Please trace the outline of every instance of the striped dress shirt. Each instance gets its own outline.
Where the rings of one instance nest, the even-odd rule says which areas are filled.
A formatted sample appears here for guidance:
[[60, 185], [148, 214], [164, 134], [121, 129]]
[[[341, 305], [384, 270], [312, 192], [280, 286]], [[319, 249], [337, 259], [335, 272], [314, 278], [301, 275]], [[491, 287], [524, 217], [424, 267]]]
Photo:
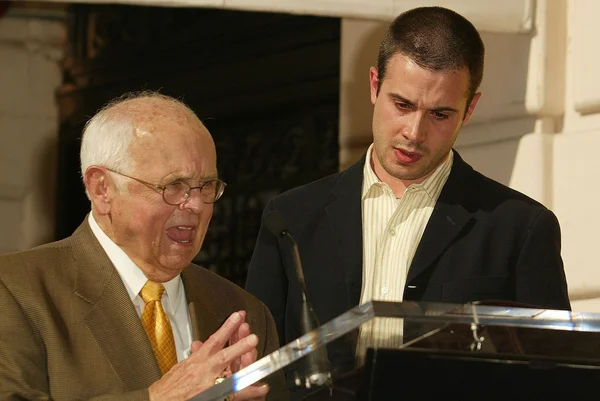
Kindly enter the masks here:
[[[445, 160], [436, 168], [432, 174], [419, 184], [412, 184], [407, 187], [401, 198], [397, 198], [390, 187], [378, 179], [371, 165], [373, 145], [367, 151], [362, 189], [363, 269], [361, 304], [372, 300], [391, 301], [397, 302], [402, 301], [408, 271], [424, 231], [441, 191], [449, 176], [453, 161], [453, 154], [451, 150]], [[402, 344], [402, 319], [380, 319], [362, 326], [359, 338], [358, 352], [360, 356], [367, 346], [384, 347], [397, 347]]]

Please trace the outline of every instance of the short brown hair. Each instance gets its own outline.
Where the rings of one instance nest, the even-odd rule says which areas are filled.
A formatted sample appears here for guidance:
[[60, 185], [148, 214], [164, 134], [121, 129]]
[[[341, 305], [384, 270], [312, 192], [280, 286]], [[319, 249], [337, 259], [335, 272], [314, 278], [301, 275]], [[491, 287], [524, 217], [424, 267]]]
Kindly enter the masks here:
[[377, 64], [379, 80], [378, 91], [385, 77], [387, 65], [390, 58], [399, 53], [408, 57], [422, 68], [434, 71], [455, 70], [467, 67], [469, 75], [468, 99], [471, 100], [477, 91], [482, 80], [484, 64], [484, 45], [478, 32], [468, 20], [454, 11], [440, 7], [420, 7], [402, 13], [391, 23], [380, 46]]

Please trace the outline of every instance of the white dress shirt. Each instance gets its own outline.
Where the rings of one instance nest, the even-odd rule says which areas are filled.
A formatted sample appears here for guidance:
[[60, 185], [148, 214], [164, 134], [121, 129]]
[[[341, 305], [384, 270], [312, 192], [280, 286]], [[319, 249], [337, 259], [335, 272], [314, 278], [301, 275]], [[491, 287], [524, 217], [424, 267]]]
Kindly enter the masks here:
[[[184, 288], [180, 275], [164, 283], [165, 291], [162, 297], [162, 304], [171, 324], [177, 353], [177, 357], [179, 362], [189, 356], [192, 339], [191, 325]], [[118, 272], [138, 314], [141, 317], [145, 304], [139, 293], [148, 279], [142, 271], [120, 247], [116, 244], [104, 233], [90, 213], [88, 221], [92, 231]]]

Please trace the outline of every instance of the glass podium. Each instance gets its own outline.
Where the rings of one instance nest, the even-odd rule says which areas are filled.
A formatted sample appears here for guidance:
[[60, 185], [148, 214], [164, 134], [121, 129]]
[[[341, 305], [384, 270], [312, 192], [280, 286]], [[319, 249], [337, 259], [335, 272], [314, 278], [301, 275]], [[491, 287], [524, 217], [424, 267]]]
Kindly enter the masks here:
[[284, 370], [292, 400], [436, 400], [442, 398], [446, 400], [596, 400], [600, 398], [600, 314], [538, 309], [510, 305], [450, 304], [415, 302], [387, 302], [373, 301], [353, 308], [265, 357], [191, 399], [195, 401], [216, 401], [267, 378], [276, 371]]

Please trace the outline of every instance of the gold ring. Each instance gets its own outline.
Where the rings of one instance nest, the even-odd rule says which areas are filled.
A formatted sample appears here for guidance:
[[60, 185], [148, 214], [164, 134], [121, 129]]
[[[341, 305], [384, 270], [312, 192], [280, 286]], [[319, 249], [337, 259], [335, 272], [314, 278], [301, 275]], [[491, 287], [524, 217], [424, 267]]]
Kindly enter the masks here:
[[[214, 384], [215, 385], [219, 384], [226, 380], [226, 377], [220, 376], [216, 378]], [[234, 401], [234, 396], [232, 395], [228, 395], [222, 400], [225, 401]]]

